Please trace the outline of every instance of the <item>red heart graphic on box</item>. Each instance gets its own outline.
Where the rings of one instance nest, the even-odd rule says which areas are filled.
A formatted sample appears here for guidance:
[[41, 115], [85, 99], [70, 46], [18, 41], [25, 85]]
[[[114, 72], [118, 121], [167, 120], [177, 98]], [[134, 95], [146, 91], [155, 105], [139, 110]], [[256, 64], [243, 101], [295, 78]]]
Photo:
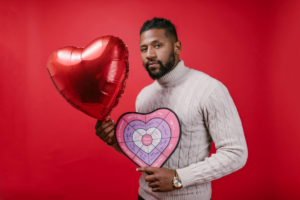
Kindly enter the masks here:
[[115, 128], [116, 138], [118, 144], [125, 155], [137, 165], [140, 167], [146, 166], [161, 167], [173, 153], [177, 147], [180, 140], [181, 134], [180, 123], [175, 113], [171, 110], [167, 108], [161, 108], [149, 113], [140, 113], [132, 112], [123, 114], [118, 120]]
[[105, 121], [113, 108], [118, 104], [118, 102], [124, 91], [126, 81], [128, 77], [129, 66], [128, 65], [128, 51], [127, 47], [121, 39], [113, 36], [105, 36], [96, 39], [84, 48], [68, 47], [61, 48], [53, 52], [49, 57], [47, 65], [48, 72], [55, 86], [62, 96], [75, 108], [101, 121]]

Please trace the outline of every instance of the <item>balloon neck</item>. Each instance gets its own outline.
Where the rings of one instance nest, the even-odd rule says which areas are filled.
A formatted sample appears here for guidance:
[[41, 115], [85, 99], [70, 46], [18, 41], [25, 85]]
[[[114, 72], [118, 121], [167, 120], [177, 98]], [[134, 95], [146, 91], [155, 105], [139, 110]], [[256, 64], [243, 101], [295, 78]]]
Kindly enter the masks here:
[[102, 123], [104, 123], [110, 120], [110, 115], [108, 116], [106, 116], [103, 121]]

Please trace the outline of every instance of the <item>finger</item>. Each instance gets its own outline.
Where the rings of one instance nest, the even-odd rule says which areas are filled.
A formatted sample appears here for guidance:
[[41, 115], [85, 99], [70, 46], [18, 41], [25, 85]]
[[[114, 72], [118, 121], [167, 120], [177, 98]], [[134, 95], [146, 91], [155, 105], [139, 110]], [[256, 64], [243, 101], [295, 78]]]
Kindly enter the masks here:
[[114, 128], [108, 135], [106, 138], [107, 138], [107, 143], [110, 144], [114, 144], [116, 141], [115, 132]]
[[138, 170], [136, 171], [141, 172], [145, 172], [149, 174], [152, 174], [156, 172], [157, 170], [157, 168], [153, 167], [141, 167], [136, 169]]
[[156, 188], [152, 188], [152, 191], [155, 192], [160, 192], [160, 190], [157, 186]]
[[96, 133], [97, 136], [98, 134], [98, 137], [103, 130], [104, 129], [108, 126], [110, 125], [110, 121], [105, 122], [102, 124], [100, 124], [101, 121], [100, 120], [98, 124], [98, 121], [96, 125], [97, 126]]
[[106, 122], [99, 126], [96, 130], [96, 135], [99, 136], [100, 136], [100, 135], [104, 129], [105, 129], [109, 126], [113, 124], [112, 121], [107, 121], [109, 122]]
[[114, 124], [112, 124], [110, 125], [103, 130], [100, 134], [99, 137], [103, 140], [107, 139], [106, 140], [108, 139], [106, 138], [111, 131], [114, 130]]
[[115, 133], [114, 129], [112, 129], [109, 133], [104, 139], [107, 143], [111, 145], [112, 144], [114, 144], [116, 140], [114, 135]]
[[151, 182], [147, 185], [151, 188], [158, 188], [159, 186], [158, 182], [157, 181], [155, 182]]
[[102, 121], [98, 120], [97, 121], [97, 122], [95, 126], [96, 131], [98, 128], [102, 123]]
[[145, 176], [145, 181], [148, 182], [153, 182], [157, 181], [157, 179], [155, 175], [149, 175]]

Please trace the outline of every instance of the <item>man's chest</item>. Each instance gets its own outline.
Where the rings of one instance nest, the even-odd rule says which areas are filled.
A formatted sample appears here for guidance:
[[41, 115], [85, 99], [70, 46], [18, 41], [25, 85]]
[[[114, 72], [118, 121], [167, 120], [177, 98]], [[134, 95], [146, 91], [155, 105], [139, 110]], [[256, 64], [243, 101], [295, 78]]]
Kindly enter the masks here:
[[149, 113], [159, 108], [168, 108], [174, 111], [182, 124], [194, 124], [203, 123], [202, 113], [200, 108], [200, 104], [201, 98], [194, 88], [183, 85], [182, 87], [157, 88], [146, 92], [139, 101], [138, 112], [143, 113]]

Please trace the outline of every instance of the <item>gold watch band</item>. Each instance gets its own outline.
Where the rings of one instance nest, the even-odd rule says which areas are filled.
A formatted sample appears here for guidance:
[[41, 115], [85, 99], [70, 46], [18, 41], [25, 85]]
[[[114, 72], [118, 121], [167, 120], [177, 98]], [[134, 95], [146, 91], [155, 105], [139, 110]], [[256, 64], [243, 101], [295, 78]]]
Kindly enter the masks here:
[[[182, 186], [180, 178], [176, 170], [175, 169], [175, 174], [174, 178], [172, 182], [174, 190], [175, 189], [181, 189], [182, 187]], [[180, 181], [180, 183], [181, 187], [180, 185], [179, 187], [174, 184], [174, 181]]]

